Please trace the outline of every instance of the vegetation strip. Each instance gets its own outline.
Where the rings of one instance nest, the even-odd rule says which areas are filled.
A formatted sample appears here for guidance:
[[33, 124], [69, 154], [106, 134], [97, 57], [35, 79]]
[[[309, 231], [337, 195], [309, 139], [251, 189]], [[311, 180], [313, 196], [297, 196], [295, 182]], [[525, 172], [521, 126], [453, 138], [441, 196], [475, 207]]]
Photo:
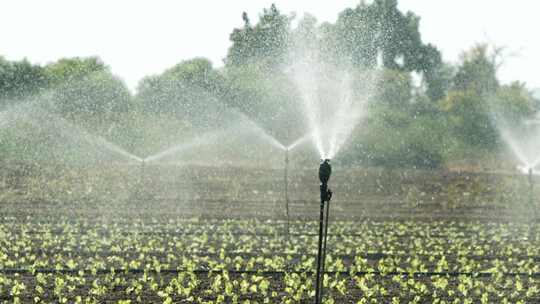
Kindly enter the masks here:
[[[135, 269], [95, 269], [97, 270], [86, 269], [0, 269], [0, 273], [9, 274], [41, 273], [46, 274], [72, 274], [87, 273], [92, 274], [129, 273], [133, 274], [144, 273], [170, 273], [174, 274], [179, 273], [193, 273], [197, 274], [218, 273], [241, 274], [273, 275], [300, 274], [312, 275], [315, 272], [308, 270], [274, 271], [248, 270], [218, 269], [211, 270], [199, 269], [190, 270], [188, 269], [160, 269], [159, 271], [155, 269], [146, 269], [139, 268]], [[511, 276], [530, 277], [540, 277], [540, 273], [509, 272], [505, 273], [475, 272], [403, 272], [357, 271], [324, 271], [325, 274], [333, 275], [337, 274], [342, 275], [357, 275], [394, 276], [425, 277], [437, 276], [456, 277], [462, 276], [473, 277]]]

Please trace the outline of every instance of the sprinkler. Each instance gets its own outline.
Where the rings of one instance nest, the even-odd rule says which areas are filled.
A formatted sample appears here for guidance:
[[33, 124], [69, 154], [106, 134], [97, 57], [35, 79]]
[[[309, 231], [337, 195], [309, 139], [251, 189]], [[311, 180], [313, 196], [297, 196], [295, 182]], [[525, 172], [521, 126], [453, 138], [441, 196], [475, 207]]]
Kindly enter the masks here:
[[144, 159], [141, 161], [140, 178], [140, 184], [143, 185], [144, 183], [145, 171], [146, 161]]
[[[529, 204], [532, 206], [534, 206], [534, 185], [533, 172], [533, 168], [529, 168], [528, 172], [529, 190]], [[535, 212], [536, 214], [536, 209]]]
[[534, 177], [534, 171], [533, 166], [527, 166], [529, 165], [525, 166], [519, 166], [517, 167], [520, 172], [524, 175], [527, 175], [528, 187], [528, 202], [530, 206], [535, 210], [533, 214], [535, 217], [537, 213], [536, 208], [534, 208], [535, 204], [534, 193], [534, 182], [535, 184]]
[[[326, 244], [327, 240], [328, 228], [329, 208], [332, 192], [328, 187], [328, 183], [332, 171], [330, 163], [330, 159], [325, 159], [321, 161], [319, 169], [320, 191], [320, 215], [319, 228], [318, 249], [317, 262], [315, 303], [318, 304], [322, 303], [323, 293], [323, 278], [325, 270]], [[326, 204], [326, 213], [325, 210], [325, 202]]]
[[289, 205], [288, 188], [288, 176], [289, 156], [289, 150], [287, 147], [285, 150], [285, 154], [284, 175], [284, 184], [285, 204], [286, 216], [287, 220], [286, 225], [286, 229], [287, 237], [289, 237], [290, 229]]

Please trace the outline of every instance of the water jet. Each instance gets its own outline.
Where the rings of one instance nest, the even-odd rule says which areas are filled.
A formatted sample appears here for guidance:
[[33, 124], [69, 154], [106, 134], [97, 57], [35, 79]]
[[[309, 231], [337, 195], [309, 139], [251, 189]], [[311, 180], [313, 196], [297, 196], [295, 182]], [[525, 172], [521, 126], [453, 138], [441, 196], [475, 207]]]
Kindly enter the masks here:
[[39, 119], [33, 119], [29, 116], [28, 122], [33, 126], [39, 129], [43, 128], [44, 125], [50, 125], [61, 133], [66, 135], [73, 141], [82, 140], [94, 148], [103, 148], [108, 151], [120, 156], [129, 161], [141, 162], [143, 159], [129, 152], [117, 145], [100, 136], [92, 134], [84, 128], [80, 127], [57, 115], [46, 112], [43, 114], [49, 117], [39, 117]]
[[208, 145], [213, 143], [222, 137], [233, 131], [234, 129], [239, 127], [242, 124], [237, 124], [233, 126], [224, 130], [220, 130], [207, 132], [203, 134], [198, 137], [175, 145], [162, 151], [146, 157], [144, 161], [149, 162], [147, 163], [158, 161], [168, 156], [190, 150], [204, 145]]
[[534, 175], [539, 174], [535, 169], [540, 163], [540, 157], [537, 156], [540, 151], [540, 146], [539, 142], [540, 136], [540, 132], [539, 125], [534, 122], [526, 121], [519, 125], [511, 127], [508, 123], [498, 124], [497, 126], [503, 140], [507, 144], [515, 158], [521, 163], [516, 167], [519, 172], [524, 175], [527, 175], [528, 185], [528, 203], [532, 206], [534, 206]]

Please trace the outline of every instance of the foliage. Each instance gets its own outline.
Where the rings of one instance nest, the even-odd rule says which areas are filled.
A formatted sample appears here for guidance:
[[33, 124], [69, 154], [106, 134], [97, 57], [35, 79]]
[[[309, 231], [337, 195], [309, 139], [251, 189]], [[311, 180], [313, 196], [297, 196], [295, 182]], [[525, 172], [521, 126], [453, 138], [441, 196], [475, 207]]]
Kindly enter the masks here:
[[517, 81], [509, 84], [500, 86], [496, 93], [492, 98], [492, 108], [496, 118], [504, 119], [508, 123], [516, 124], [521, 122], [526, 119], [530, 119], [538, 111], [537, 102], [532, 95], [527, 89], [524, 83], [518, 82]]
[[68, 82], [80, 80], [88, 76], [93, 73], [108, 71], [108, 67], [104, 64], [100, 58], [96, 57], [89, 57], [85, 58], [77, 57], [72, 58], [61, 58], [56, 62], [49, 64], [45, 67], [46, 72], [53, 85], [61, 85]]
[[277, 68], [284, 61], [289, 41], [290, 23], [292, 18], [281, 13], [274, 3], [268, 9], [264, 9], [256, 25], [252, 25], [246, 12], [241, 15], [244, 22], [243, 28], [238, 29], [234, 29], [230, 36], [232, 45], [229, 49], [225, 63], [231, 66], [245, 65], [261, 63], [266, 71]]
[[[317, 223], [294, 222], [291, 227], [295, 234], [286, 243], [281, 238], [275, 222], [252, 220], [224, 220], [172, 219], [165, 223], [151, 218], [117, 218], [112, 222], [86, 218], [60, 217], [44, 223], [38, 218], [2, 226], [1, 242], [17, 237], [17, 242], [7, 242], [0, 253], [3, 269], [18, 269], [22, 274], [0, 273], [0, 289], [5, 299], [21, 303], [27, 300], [84, 303], [111, 301], [126, 303], [151, 302], [165, 302], [244, 303], [248, 301], [262, 303], [293, 303], [310, 301], [314, 294], [313, 277], [307, 273], [315, 268], [314, 253], [305, 248], [316, 248], [316, 238], [308, 237]], [[508, 302], [533, 301], [539, 296], [538, 281], [534, 275], [540, 270], [534, 258], [539, 252], [538, 246], [529, 242], [515, 242], [521, 238], [527, 238], [535, 229], [526, 224], [441, 221], [430, 222], [400, 221], [335, 221], [329, 229], [340, 236], [338, 242], [332, 242], [332, 251], [327, 257], [326, 269], [330, 272], [324, 278], [326, 302], [340, 302], [353, 299], [361, 303], [392, 298], [394, 302], [423, 303], [452, 303], [465, 297], [475, 302], [488, 303], [492, 299], [504, 299]]]
[[470, 89], [466, 91], [451, 91], [442, 102], [441, 107], [448, 115], [455, 136], [459, 138], [468, 145], [473, 146], [483, 147], [488, 149], [492, 149], [496, 146], [498, 138], [498, 133], [492, 123], [490, 110], [488, 102], [484, 96], [478, 95], [475, 90]]
[[8, 103], [12, 103], [14, 99], [19, 99], [19, 100], [37, 93], [48, 85], [49, 81], [45, 69], [38, 65], [33, 65], [25, 59], [20, 61], [9, 61], [0, 56], [0, 108]]
[[217, 120], [217, 115], [221, 114], [221, 104], [217, 102], [217, 98], [220, 94], [220, 90], [222, 86], [222, 78], [213, 68], [211, 62], [203, 58], [184, 61], [169, 69], [160, 75], [152, 76], [144, 78], [139, 84], [137, 92], [136, 100], [143, 113], [150, 115], [164, 115], [185, 122], [185, 124], [191, 126], [195, 125], [200, 127], [206, 123], [210, 123]]
[[388, 108], [381, 108], [376, 110], [378, 112], [375, 118], [368, 119], [367, 125], [367, 129], [361, 138], [354, 140], [362, 143], [360, 152], [364, 161], [368, 164], [393, 167], [412, 166], [419, 168], [434, 168], [440, 166], [443, 162], [446, 155], [442, 153], [449, 148], [448, 139], [444, 125], [439, 117], [420, 116], [412, 119], [406, 112], [395, 111]]
[[346, 9], [340, 14], [335, 26], [336, 43], [336, 50], [339, 55], [352, 59], [353, 64], [366, 68], [373, 68], [380, 62], [384, 68], [405, 71], [415, 71], [423, 74], [427, 83], [430, 97], [435, 100], [440, 97], [442, 88], [438, 83], [439, 79], [437, 71], [442, 63], [440, 52], [432, 44], [423, 44], [419, 30], [420, 18], [411, 12], [403, 13], [397, 8], [397, 0], [377, 0], [370, 4], [362, 2], [354, 9], [350, 8]]
[[130, 92], [121, 80], [107, 72], [103, 71], [99, 72], [94, 72], [76, 80], [71, 80], [58, 86], [50, 98], [54, 101], [55, 110], [63, 116], [75, 120], [93, 120], [102, 124], [106, 123], [109, 124], [117, 120], [119, 114], [129, 112], [131, 109], [132, 105]]
[[490, 53], [489, 45], [485, 44], [478, 44], [466, 52], [461, 55], [461, 64], [458, 68], [453, 80], [455, 89], [464, 91], [471, 90], [480, 95], [484, 95], [492, 93], [498, 88], [499, 84], [496, 74], [499, 60], [497, 50]]
[[285, 73], [279, 72], [262, 74], [259, 66], [251, 65], [253, 66], [236, 67], [228, 68], [225, 75], [225, 82], [223, 100], [228, 106], [239, 111], [260, 125], [279, 140], [286, 143], [294, 140], [302, 136], [307, 132], [303, 121], [299, 119], [293, 119], [303, 115], [303, 110], [299, 101], [298, 103], [299, 95], [297, 89], [289, 77]]
[[[503, 59], [503, 49], [480, 43], [463, 53], [457, 65], [443, 62], [441, 53], [435, 46], [423, 41], [419, 31], [420, 17], [412, 12], [400, 11], [397, 0], [377, 0], [370, 2], [363, 1], [354, 7], [343, 9], [335, 22], [320, 23], [308, 13], [295, 23], [295, 15], [284, 15], [275, 4], [263, 10], [253, 23], [245, 12], [242, 16], [243, 26], [232, 31], [224, 68], [217, 69], [205, 57], [185, 60], [159, 74], [145, 77], [138, 85], [136, 94], [132, 94], [118, 77], [114, 76], [107, 65], [99, 57], [63, 58], [43, 66], [30, 64], [27, 60], [9, 61], [0, 57], [0, 111], [0, 122], [42, 111], [52, 112], [73, 122], [130, 150], [145, 154], [161, 149], [192, 134], [223, 128], [244, 115], [286, 145], [307, 133], [302, 104], [298, 101], [301, 97], [287, 70], [297, 54], [312, 50], [319, 54], [318, 60], [351, 73], [377, 73], [380, 79], [370, 102], [369, 124], [364, 125], [369, 131], [356, 128], [344, 159], [350, 163], [364, 161], [379, 165], [436, 167], [444, 164], [452, 153], [475, 151], [472, 157], [500, 150], [501, 144], [495, 125], [501, 121], [517, 124], [535, 115], [540, 107], [524, 83], [501, 84], [496, 76]], [[39, 145], [40, 139], [32, 143], [31, 136], [9, 139], [15, 133], [5, 130], [0, 149], [25, 153], [13, 146], [21, 138], [27, 146]], [[369, 91], [361, 81], [353, 81], [353, 91]]]
[[387, 104], [393, 109], [406, 109], [412, 102], [412, 82], [410, 74], [394, 70], [386, 69], [380, 72], [376, 93], [372, 98], [374, 102], [379, 103]]

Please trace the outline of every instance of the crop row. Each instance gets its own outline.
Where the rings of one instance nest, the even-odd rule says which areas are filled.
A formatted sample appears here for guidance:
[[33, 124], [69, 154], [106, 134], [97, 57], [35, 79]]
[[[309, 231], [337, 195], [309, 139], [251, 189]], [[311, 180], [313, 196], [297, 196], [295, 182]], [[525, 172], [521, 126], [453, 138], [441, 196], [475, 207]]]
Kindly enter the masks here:
[[[313, 295], [313, 276], [317, 243], [317, 223], [313, 221], [292, 221], [287, 235], [284, 221], [240, 220], [217, 220], [174, 218], [163, 219], [148, 217], [133, 219], [98, 220], [66, 215], [41, 222], [39, 218], [19, 218], [5, 217], [0, 223], [0, 302], [25, 302], [96, 303], [126, 301], [146, 303], [153, 302], [252, 303], [300, 303], [308, 301]], [[367, 221], [333, 221], [329, 231], [326, 282], [328, 303], [367, 303], [374, 300], [387, 303], [449, 303], [466, 298], [474, 303], [539, 302], [540, 240], [537, 223], [500, 222], [494, 223], [463, 221]]]
[[[138, 302], [187, 303], [306, 303], [314, 296], [312, 273], [244, 274], [224, 272], [203, 273], [185, 272], [172, 274], [168, 273], [152, 273], [148, 271], [136, 274], [112, 273], [93, 275], [84, 273], [62, 274], [45, 274], [39, 273], [33, 276], [18, 275], [0, 275], [0, 301], [19, 303], [37, 302], [45, 301], [63, 303], [104, 303], [109, 302], [132, 303]], [[399, 274], [382, 277], [372, 274], [333, 274], [325, 276], [324, 282], [326, 289], [326, 303], [525, 303], [536, 303], [539, 299], [539, 282], [537, 278], [514, 276], [487, 278], [463, 276], [438, 276], [416, 277]]]

